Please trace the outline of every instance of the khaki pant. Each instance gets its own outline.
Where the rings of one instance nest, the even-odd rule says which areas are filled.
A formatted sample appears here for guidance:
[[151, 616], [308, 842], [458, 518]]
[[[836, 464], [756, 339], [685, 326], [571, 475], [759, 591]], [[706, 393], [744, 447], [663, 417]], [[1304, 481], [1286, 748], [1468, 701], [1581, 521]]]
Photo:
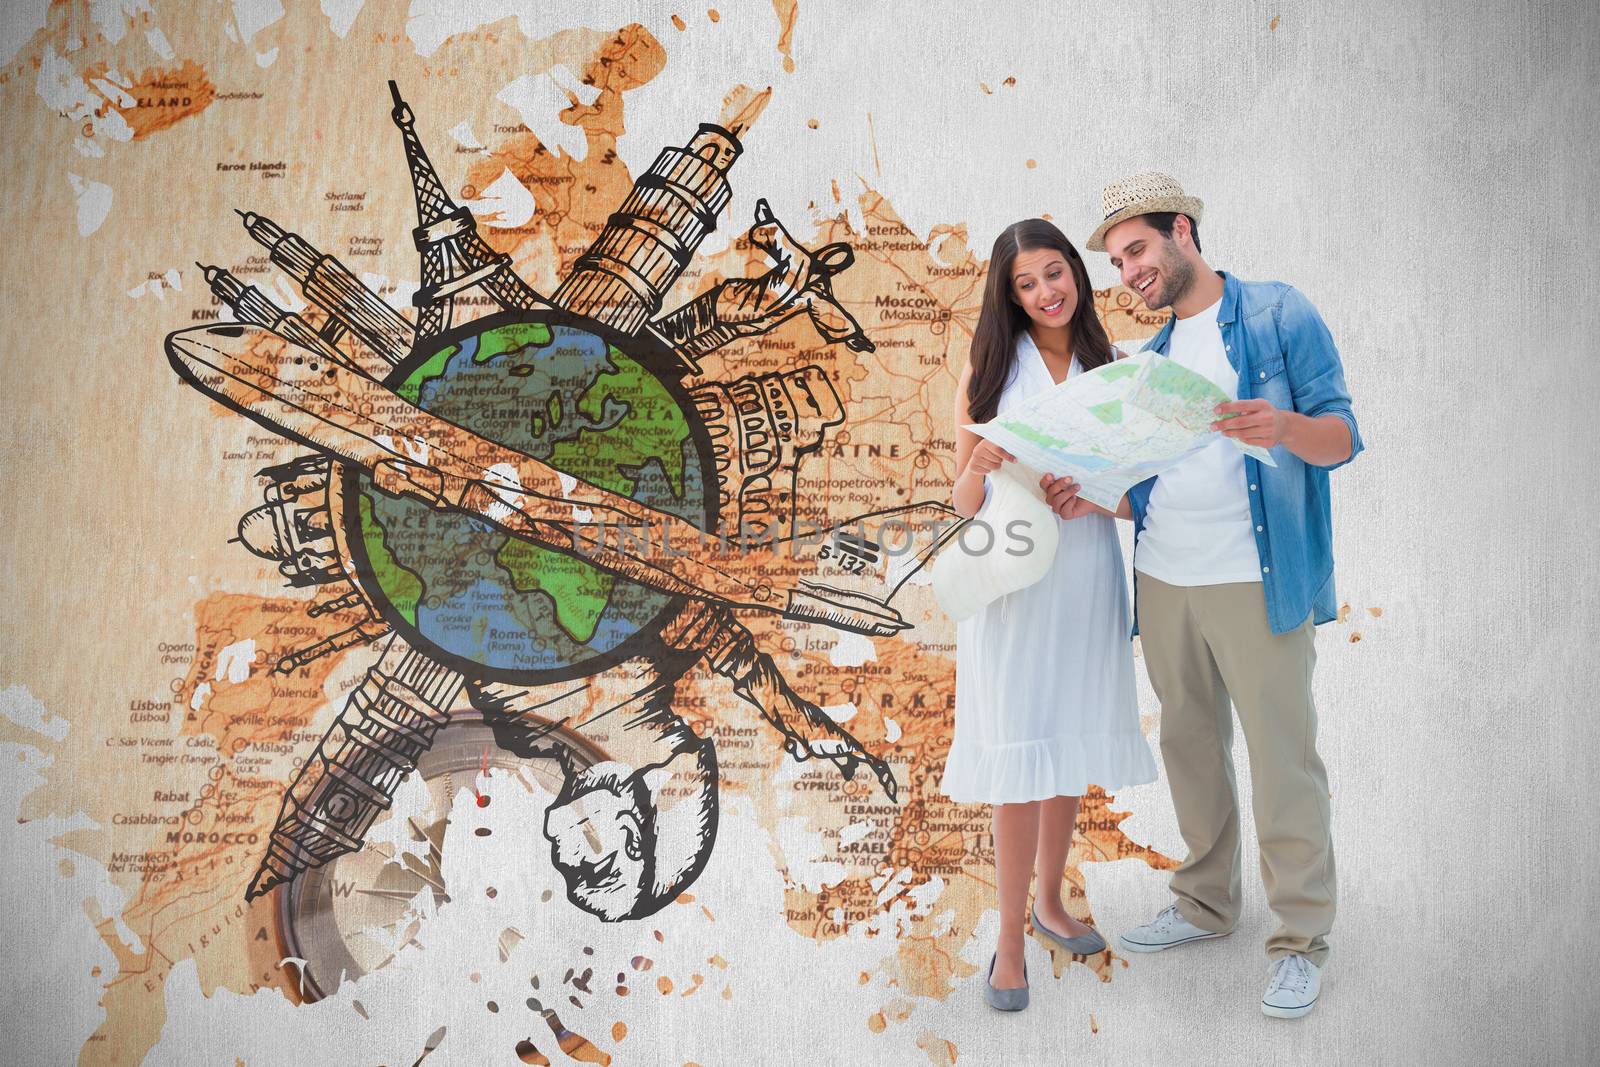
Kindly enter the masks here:
[[1180, 915], [1209, 932], [1227, 932], [1237, 923], [1241, 906], [1241, 851], [1232, 746], [1231, 698], [1245, 735], [1253, 784], [1252, 804], [1259, 843], [1261, 875], [1269, 904], [1280, 923], [1265, 943], [1269, 958], [1300, 952], [1320, 967], [1329, 953], [1326, 937], [1335, 916], [1335, 871], [1327, 774], [1315, 747], [1316, 718], [1311, 691], [1315, 654], [1312, 618], [1290, 633], [1273, 634], [1267, 621], [1261, 583], [1250, 582], [1179, 588], [1136, 572], [1139, 622], [1145, 666], [1161, 705], [1160, 745], [1181, 834], [1190, 853], [1170, 879]]

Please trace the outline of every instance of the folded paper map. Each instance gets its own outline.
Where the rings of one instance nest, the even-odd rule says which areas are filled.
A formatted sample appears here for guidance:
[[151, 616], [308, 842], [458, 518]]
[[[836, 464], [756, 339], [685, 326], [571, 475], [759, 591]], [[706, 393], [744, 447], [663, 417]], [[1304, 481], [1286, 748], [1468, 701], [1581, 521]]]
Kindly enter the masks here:
[[1261, 462], [1276, 467], [1268, 450], [1225, 437], [1209, 427], [1221, 417], [1215, 413], [1215, 405], [1233, 399], [1211, 380], [1157, 353], [1146, 351], [1074, 376], [987, 423], [966, 427], [1009, 451], [1021, 463], [1040, 472], [1071, 476], [1081, 484], [1080, 496], [1092, 503], [1113, 510], [1130, 487], [1162, 472], [1219, 437]]

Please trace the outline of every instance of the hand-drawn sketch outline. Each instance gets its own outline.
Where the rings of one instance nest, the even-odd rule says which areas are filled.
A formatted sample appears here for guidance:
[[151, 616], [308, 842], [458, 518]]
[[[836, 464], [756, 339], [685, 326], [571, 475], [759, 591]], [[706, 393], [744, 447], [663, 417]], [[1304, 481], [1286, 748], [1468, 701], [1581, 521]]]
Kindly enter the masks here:
[[[618, 709], [657, 742], [659, 757], [640, 767], [576, 759], [544, 829], [573, 903], [608, 921], [641, 918], [664, 906], [702, 871], [716, 836], [716, 750], [671, 708], [677, 682], [696, 664], [722, 678], [779, 733], [792, 759], [829, 759], [848, 780], [864, 763], [892, 801], [898, 791], [894, 770], [812, 702], [796, 693], [738, 615], [753, 610], [869, 635], [890, 636], [909, 627], [889, 600], [960, 528], [947, 504], [924, 502], [855, 517], [809, 539], [797, 529], [796, 471], [847, 418], [831, 379], [821, 366], [685, 386], [707, 354], [805, 312], [823, 340], [870, 352], [874, 345], [832, 292], [831, 280], [851, 265], [854, 253], [842, 242], [808, 250], [760, 200], [747, 239], [770, 263], [751, 277], [726, 279], [662, 316], [663, 299], [731, 198], [727, 173], [742, 151], [738, 131], [703, 123], [687, 145], [664, 149], [550, 299], [537, 295], [478, 234], [471, 211], [447, 195], [417, 135], [411, 110], [391, 81], [392, 119], [401, 133], [419, 214], [413, 237], [422, 263], [414, 324], [307, 239], [254, 212], [240, 212], [247, 232], [300, 287], [325, 324], [285, 310], [219, 266], [201, 267], [210, 287], [238, 321], [173, 332], [165, 341], [170, 363], [185, 383], [313, 453], [263, 470], [265, 502], [241, 518], [237, 540], [297, 586], [330, 586], [334, 595], [309, 610], [351, 620], [336, 636], [284, 656], [275, 667], [284, 674], [352, 645], [381, 640], [383, 650], [292, 782], [248, 898], [355, 849], [465, 696], [504, 748], [528, 756], [552, 756], [553, 729], [581, 730], [585, 722]], [[580, 328], [635, 356], [683, 400], [707, 486], [706, 507], [696, 522], [596, 485], [428, 412], [395, 391], [409, 370], [462, 330], [501, 324]], [[521, 677], [445, 653], [394, 612], [352, 532], [359, 495], [368, 491], [417, 500], [666, 596], [665, 608], [637, 639], [560, 672]], [[752, 527], [814, 568], [813, 578], [750, 580], [736, 564]], [[614, 708], [555, 716], [602, 670], [638, 680], [634, 696]], [[575, 845], [569, 815], [579, 801], [605, 803], [620, 833], [601, 855]], [[693, 797], [666, 834], [647, 776], [671, 767]], [[893, 560], [868, 529], [888, 521], [927, 533], [906, 559]], [[573, 517], [580, 513], [615, 524], [617, 542], [585, 543]], [[459, 322], [461, 294], [476, 287], [502, 311]]]

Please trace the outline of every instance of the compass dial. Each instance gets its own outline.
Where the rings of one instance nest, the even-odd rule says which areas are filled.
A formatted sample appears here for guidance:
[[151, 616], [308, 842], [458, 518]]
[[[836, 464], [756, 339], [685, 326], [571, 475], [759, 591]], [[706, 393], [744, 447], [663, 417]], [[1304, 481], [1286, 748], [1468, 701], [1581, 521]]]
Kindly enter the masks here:
[[[476, 802], [488, 771], [498, 770], [530, 790], [535, 782], [550, 795], [559, 793], [565, 774], [557, 758], [523, 758], [499, 748], [489, 727], [476, 720], [449, 723], [398, 790], [390, 811], [374, 824], [362, 848], [304, 872], [278, 893], [278, 923], [289, 956], [303, 959], [302, 994], [311, 1001], [332, 993], [343, 980], [356, 978], [381, 968], [416, 938], [425, 921], [451, 900], [442, 865], [446, 826], [458, 795], [467, 791]], [[604, 754], [585, 739], [566, 730], [552, 729], [548, 740], [566, 745], [575, 771], [605, 758]]]

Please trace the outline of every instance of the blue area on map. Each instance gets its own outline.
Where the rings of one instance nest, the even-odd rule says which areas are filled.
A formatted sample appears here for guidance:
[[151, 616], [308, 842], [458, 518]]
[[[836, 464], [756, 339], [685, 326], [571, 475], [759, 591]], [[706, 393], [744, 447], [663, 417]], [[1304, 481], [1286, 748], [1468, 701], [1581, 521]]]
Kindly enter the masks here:
[[[509, 541], [507, 533], [477, 516], [434, 510], [419, 501], [368, 490], [372, 511], [396, 560], [420, 577], [423, 593], [415, 608], [416, 630], [447, 652], [493, 669], [524, 671], [561, 670], [613, 650], [645, 628], [671, 599], [667, 594], [617, 578], [591, 636], [579, 642], [558, 624], [554, 599], [542, 589], [520, 590], [499, 554]], [[576, 327], [553, 325], [549, 344], [524, 346], [479, 363], [480, 335], [463, 338], [437, 375], [420, 384], [417, 406], [517, 451], [548, 461], [557, 445], [582, 439], [603, 457], [607, 436], [628, 433], [633, 410], [610, 393], [590, 398], [598, 406], [598, 418], [581, 412], [579, 402], [604, 375], [620, 371], [607, 340]], [[659, 456], [616, 471], [633, 485], [629, 497], [697, 524], [705, 521], [703, 466], [694, 442], [687, 432], [681, 444], [682, 493], [676, 493]], [[560, 424], [550, 422], [552, 397], [561, 416]], [[626, 362], [628, 373], [647, 373]]]

